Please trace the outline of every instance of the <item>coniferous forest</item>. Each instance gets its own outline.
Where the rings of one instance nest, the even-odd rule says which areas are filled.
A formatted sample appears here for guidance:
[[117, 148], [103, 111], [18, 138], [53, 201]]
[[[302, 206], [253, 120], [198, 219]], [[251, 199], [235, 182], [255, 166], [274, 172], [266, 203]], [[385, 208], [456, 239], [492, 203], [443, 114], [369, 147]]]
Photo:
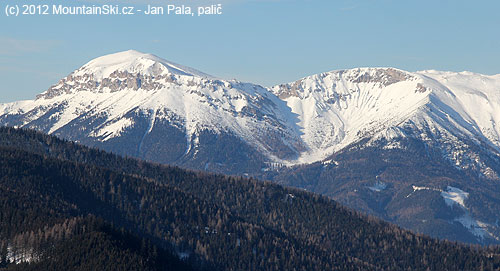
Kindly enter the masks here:
[[0, 270], [500, 270], [500, 248], [472, 246], [429, 238], [350, 210], [323, 196], [258, 180], [196, 172], [114, 155], [32, 131], [0, 127]]

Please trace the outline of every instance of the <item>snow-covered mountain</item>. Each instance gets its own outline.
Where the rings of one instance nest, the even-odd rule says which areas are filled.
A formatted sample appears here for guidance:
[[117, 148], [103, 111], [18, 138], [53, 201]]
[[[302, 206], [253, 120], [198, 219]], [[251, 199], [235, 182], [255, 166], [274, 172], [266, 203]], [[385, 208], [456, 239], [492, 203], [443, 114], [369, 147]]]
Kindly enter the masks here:
[[[432, 71], [408, 72], [393, 68], [364, 68], [334, 71], [310, 76], [291, 83], [265, 88], [255, 84], [219, 79], [196, 70], [173, 63], [155, 56], [134, 51], [126, 51], [97, 58], [84, 65], [32, 100], [0, 104], [0, 124], [34, 129], [120, 154], [197, 169], [232, 174], [248, 174], [307, 189], [330, 196], [350, 206], [379, 216], [404, 226], [436, 236], [462, 240], [456, 235], [441, 234], [443, 225], [456, 223], [473, 237], [465, 240], [499, 239], [500, 197], [490, 193], [500, 190], [500, 75], [490, 76], [465, 72], [460, 73]], [[418, 219], [408, 201], [417, 196], [425, 198], [425, 204], [431, 198], [441, 204], [435, 213], [427, 213]], [[461, 190], [462, 200], [456, 209], [444, 195]], [[421, 210], [435, 209], [435, 205], [421, 206]], [[408, 168], [415, 171], [411, 177], [407, 176]], [[413, 190], [413, 186], [429, 188]], [[426, 226], [431, 219], [434, 227]], [[354, 171], [366, 174], [353, 175]], [[432, 170], [426, 166], [436, 165]]]
[[[264, 156], [256, 160], [269, 161], [293, 160], [304, 148], [294, 121], [294, 117], [287, 105], [263, 87], [252, 84], [218, 79], [193, 69], [169, 62], [155, 56], [134, 51], [126, 51], [94, 59], [58, 82], [34, 100], [0, 105], [0, 122], [5, 125], [32, 128], [94, 146], [102, 147], [120, 153], [160, 162], [187, 164], [198, 156], [200, 151], [218, 140], [220, 135], [230, 138], [235, 148], [241, 149], [245, 145], [245, 150], [237, 155]], [[224, 152], [218, 157], [206, 157], [199, 162], [201, 169], [212, 169], [218, 163], [221, 168], [226, 161]], [[212, 153], [216, 150], [206, 150]]]
[[429, 71], [412, 73], [390, 68], [363, 68], [359, 69], [342, 70], [310, 76], [292, 83], [272, 87], [272, 92], [285, 101], [294, 113], [298, 114], [302, 133], [301, 137], [307, 147], [307, 151], [301, 154], [299, 161], [305, 163], [321, 160], [352, 143], [368, 137], [376, 139], [382, 137], [390, 139], [399, 136], [405, 136], [403, 129], [411, 125], [420, 130], [428, 129], [435, 134], [444, 132], [450, 136], [464, 136], [475, 139], [477, 143], [486, 144], [496, 150], [500, 150], [500, 76], [487, 76], [478, 74]]

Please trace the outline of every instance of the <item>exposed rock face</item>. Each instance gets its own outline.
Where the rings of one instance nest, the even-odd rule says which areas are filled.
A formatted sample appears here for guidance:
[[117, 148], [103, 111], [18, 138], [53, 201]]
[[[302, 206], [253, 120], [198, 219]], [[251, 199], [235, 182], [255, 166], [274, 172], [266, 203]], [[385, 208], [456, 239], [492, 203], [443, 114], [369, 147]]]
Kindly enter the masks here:
[[415, 91], [416, 92], [424, 93], [429, 90], [429, 89], [420, 83], [418, 83]]
[[[357, 69], [351, 70], [351, 73], [348, 72], [346, 75], [347, 80], [354, 83], [379, 83], [381, 87], [384, 86], [388, 86], [399, 82], [408, 80], [415, 79], [415, 77], [406, 72], [405, 72], [391, 68], [385, 68], [383, 69]], [[340, 74], [345, 73], [341, 72]]]
[[50, 88], [43, 94], [37, 95], [36, 99], [50, 99], [56, 96], [73, 93], [77, 91], [82, 91], [103, 92], [107, 91], [111, 92], [115, 92], [127, 89], [128, 90], [136, 90], [140, 89], [148, 91], [162, 89], [165, 85], [161, 83], [163, 81], [172, 83], [175, 82], [175, 77], [164, 75], [160, 75], [156, 77], [137, 73], [135, 74], [122, 71], [116, 71], [107, 78], [105, 78], [99, 81], [95, 80], [92, 75], [75, 76], [71, 75], [63, 79], [55, 85]]
[[302, 79], [289, 84], [282, 84], [272, 88], [276, 95], [282, 99], [286, 99], [290, 97], [304, 97], [303, 89], [307, 89], [307, 79], [312, 78], [317, 81], [328, 82], [330, 85], [323, 86], [323, 88], [319, 87], [313, 90], [316, 92], [323, 92], [325, 87], [336, 89], [338, 82], [347, 82], [355, 84], [366, 83], [376, 84], [380, 88], [385, 87], [400, 82], [417, 80], [417, 77], [407, 72], [391, 68], [359, 68], [361, 69], [342, 70], [323, 73]]

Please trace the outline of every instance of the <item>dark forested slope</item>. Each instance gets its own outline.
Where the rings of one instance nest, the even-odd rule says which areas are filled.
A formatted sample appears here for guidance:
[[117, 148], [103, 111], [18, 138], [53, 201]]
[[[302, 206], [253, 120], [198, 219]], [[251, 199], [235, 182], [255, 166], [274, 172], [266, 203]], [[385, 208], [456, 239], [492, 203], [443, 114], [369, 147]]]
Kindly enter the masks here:
[[[256, 180], [194, 172], [120, 157], [30, 131], [0, 128], [0, 239], [2, 243], [2, 265], [7, 268], [34, 268], [49, 265], [48, 259], [59, 259], [48, 255], [62, 254], [68, 250], [75, 251], [82, 271], [100, 261], [94, 251], [87, 249], [100, 243], [108, 254], [123, 260], [112, 261], [120, 267], [132, 264], [144, 264], [139, 269], [191, 268], [171, 254], [183, 257], [187, 263], [197, 269], [224, 270], [424, 270], [495, 270], [500, 268], [499, 249], [475, 248], [420, 236], [386, 223], [360, 215], [341, 206], [325, 197]], [[33, 241], [43, 233], [71, 222], [89, 230], [73, 230], [65, 237], [51, 239], [53, 250], [45, 250], [32, 242], [19, 242], [24, 245], [15, 247], [21, 235]], [[23, 254], [23, 250], [40, 257], [26, 257], [32, 264], [6, 265], [7, 260]], [[169, 261], [163, 262], [158, 255], [170, 255]]]
[[4, 241], [0, 243], [0, 248], [3, 252], [2, 267], [6, 270], [123, 270], [194, 270], [171, 253], [162, 249], [143, 238], [138, 238], [123, 229], [118, 230], [101, 219], [97, 219], [93, 216], [77, 217], [64, 220], [60, 223], [38, 229], [16, 234], [8, 242]]

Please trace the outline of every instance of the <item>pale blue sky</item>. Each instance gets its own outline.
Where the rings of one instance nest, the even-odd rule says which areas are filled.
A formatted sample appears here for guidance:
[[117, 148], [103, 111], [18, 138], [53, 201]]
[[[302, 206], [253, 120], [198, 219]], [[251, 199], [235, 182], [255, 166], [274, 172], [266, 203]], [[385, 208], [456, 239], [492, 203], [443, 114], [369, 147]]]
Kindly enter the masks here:
[[[152, 53], [171, 61], [195, 68], [218, 77], [253, 82], [267, 86], [292, 81], [308, 75], [338, 69], [369, 66], [390, 66], [412, 71], [427, 69], [459, 71], [465, 70], [488, 74], [500, 74], [500, 1], [420, 0], [256, 0], [177, 0], [195, 6], [199, 3], [223, 3], [223, 15], [210, 17], [161, 16], [157, 17], [83, 16], [62, 16], [6, 17], [4, 9], [6, 4], [36, 3], [97, 4], [122, 3], [127, 1], [105, 0], [88, 1], [68, 0], [21, 1], [3, 0], [0, 5], [0, 102], [30, 99], [93, 58], [110, 53], [131, 49]], [[138, 8], [146, 4], [171, 3], [166, 0], [128, 0]]]

